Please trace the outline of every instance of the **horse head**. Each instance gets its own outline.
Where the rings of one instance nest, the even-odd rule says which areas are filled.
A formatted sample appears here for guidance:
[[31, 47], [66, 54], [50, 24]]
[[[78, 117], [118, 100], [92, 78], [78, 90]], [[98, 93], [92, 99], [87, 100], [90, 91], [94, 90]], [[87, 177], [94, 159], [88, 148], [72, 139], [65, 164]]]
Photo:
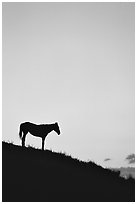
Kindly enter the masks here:
[[56, 121], [54, 130], [59, 136], [60, 134], [60, 130], [57, 122]]

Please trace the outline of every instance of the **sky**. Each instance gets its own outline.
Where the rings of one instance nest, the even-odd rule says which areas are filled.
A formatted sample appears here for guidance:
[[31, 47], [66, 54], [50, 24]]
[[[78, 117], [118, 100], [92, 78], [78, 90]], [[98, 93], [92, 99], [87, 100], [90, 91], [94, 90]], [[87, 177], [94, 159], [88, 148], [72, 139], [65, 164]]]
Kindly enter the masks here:
[[[18, 133], [20, 124], [27, 121], [37, 124], [48, 124], [58, 122], [61, 133], [60, 137], [53, 131], [47, 136], [46, 141], [45, 148], [59, 152], [63, 152], [85, 161], [92, 161], [104, 166], [111, 167], [128, 166], [127, 157], [135, 153], [135, 10], [135, 3], [31, 3], [10, 3], [4, 2], [2, 5], [2, 112], [2, 140], [21, 145]], [[28, 134], [26, 140], [26, 146], [31, 145], [37, 148], [41, 148], [41, 139]]]

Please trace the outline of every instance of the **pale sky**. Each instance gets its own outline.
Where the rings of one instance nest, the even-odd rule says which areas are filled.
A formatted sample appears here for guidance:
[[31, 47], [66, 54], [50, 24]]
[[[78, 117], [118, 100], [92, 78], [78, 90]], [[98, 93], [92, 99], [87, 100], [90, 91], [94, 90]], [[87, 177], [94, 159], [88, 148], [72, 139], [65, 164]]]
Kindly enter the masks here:
[[[59, 122], [61, 134], [59, 137], [55, 132], [50, 133], [46, 140], [45, 148], [60, 152], [65, 152], [70, 155], [86, 161], [91, 160], [101, 165], [114, 167], [127, 165], [125, 158], [130, 154], [135, 153], [135, 86], [135, 11], [135, 3], [8, 3], [4, 2], [2, 10], [2, 59], [3, 68], [2, 72], [3, 80], [3, 140], [11, 142], [18, 145], [22, 145], [18, 135], [20, 123], [27, 121], [38, 124]], [[26, 144], [41, 148], [41, 139], [28, 134]], [[103, 162], [105, 158], [110, 158], [110, 160]]]

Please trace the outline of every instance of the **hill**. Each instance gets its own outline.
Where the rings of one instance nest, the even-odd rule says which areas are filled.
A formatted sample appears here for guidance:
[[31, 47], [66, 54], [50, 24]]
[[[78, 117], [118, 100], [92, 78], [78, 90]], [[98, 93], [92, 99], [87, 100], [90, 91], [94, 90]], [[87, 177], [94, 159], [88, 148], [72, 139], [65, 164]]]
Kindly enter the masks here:
[[130, 177], [134, 178], [135, 180], [135, 168], [133, 167], [122, 167], [118, 168], [113, 168], [114, 171], [120, 171], [120, 176], [126, 178], [126, 179]]
[[120, 177], [120, 172], [115, 172], [108, 169], [104, 169], [92, 162], [83, 162], [60, 153], [56, 153], [48, 150], [42, 151], [37, 149], [18, 146], [2, 142], [2, 201], [11, 202], [36, 202], [34, 201], [41, 202], [50, 202], [50, 201], [54, 202], [59, 201], [68, 202], [75, 201], [79, 202], [84, 201], [82, 202], [90, 201], [99, 202], [103, 201], [104, 202], [121, 201], [125, 202], [131, 201], [135, 201], [135, 181], [133, 178], [125, 179]]

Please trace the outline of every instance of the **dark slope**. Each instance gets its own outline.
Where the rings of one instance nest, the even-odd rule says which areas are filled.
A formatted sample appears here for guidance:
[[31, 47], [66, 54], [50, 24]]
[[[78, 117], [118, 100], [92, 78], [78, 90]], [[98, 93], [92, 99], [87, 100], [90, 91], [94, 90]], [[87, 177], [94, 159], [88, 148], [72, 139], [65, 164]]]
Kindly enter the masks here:
[[135, 201], [135, 180], [131, 178], [127, 180], [119, 176], [119, 172], [117, 173], [107, 169], [103, 169], [103, 168], [91, 162], [86, 163], [72, 158], [63, 154], [55, 153], [47, 150], [43, 151], [31, 148], [24, 148], [3, 142], [2, 145], [2, 201], [8, 201], [6, 202], [15, 201], [32, 201], [30, 202], [39, 201], [71, 201], [92, 201], [97, 202], [105, 201], [103, 202], [122, 201]]

